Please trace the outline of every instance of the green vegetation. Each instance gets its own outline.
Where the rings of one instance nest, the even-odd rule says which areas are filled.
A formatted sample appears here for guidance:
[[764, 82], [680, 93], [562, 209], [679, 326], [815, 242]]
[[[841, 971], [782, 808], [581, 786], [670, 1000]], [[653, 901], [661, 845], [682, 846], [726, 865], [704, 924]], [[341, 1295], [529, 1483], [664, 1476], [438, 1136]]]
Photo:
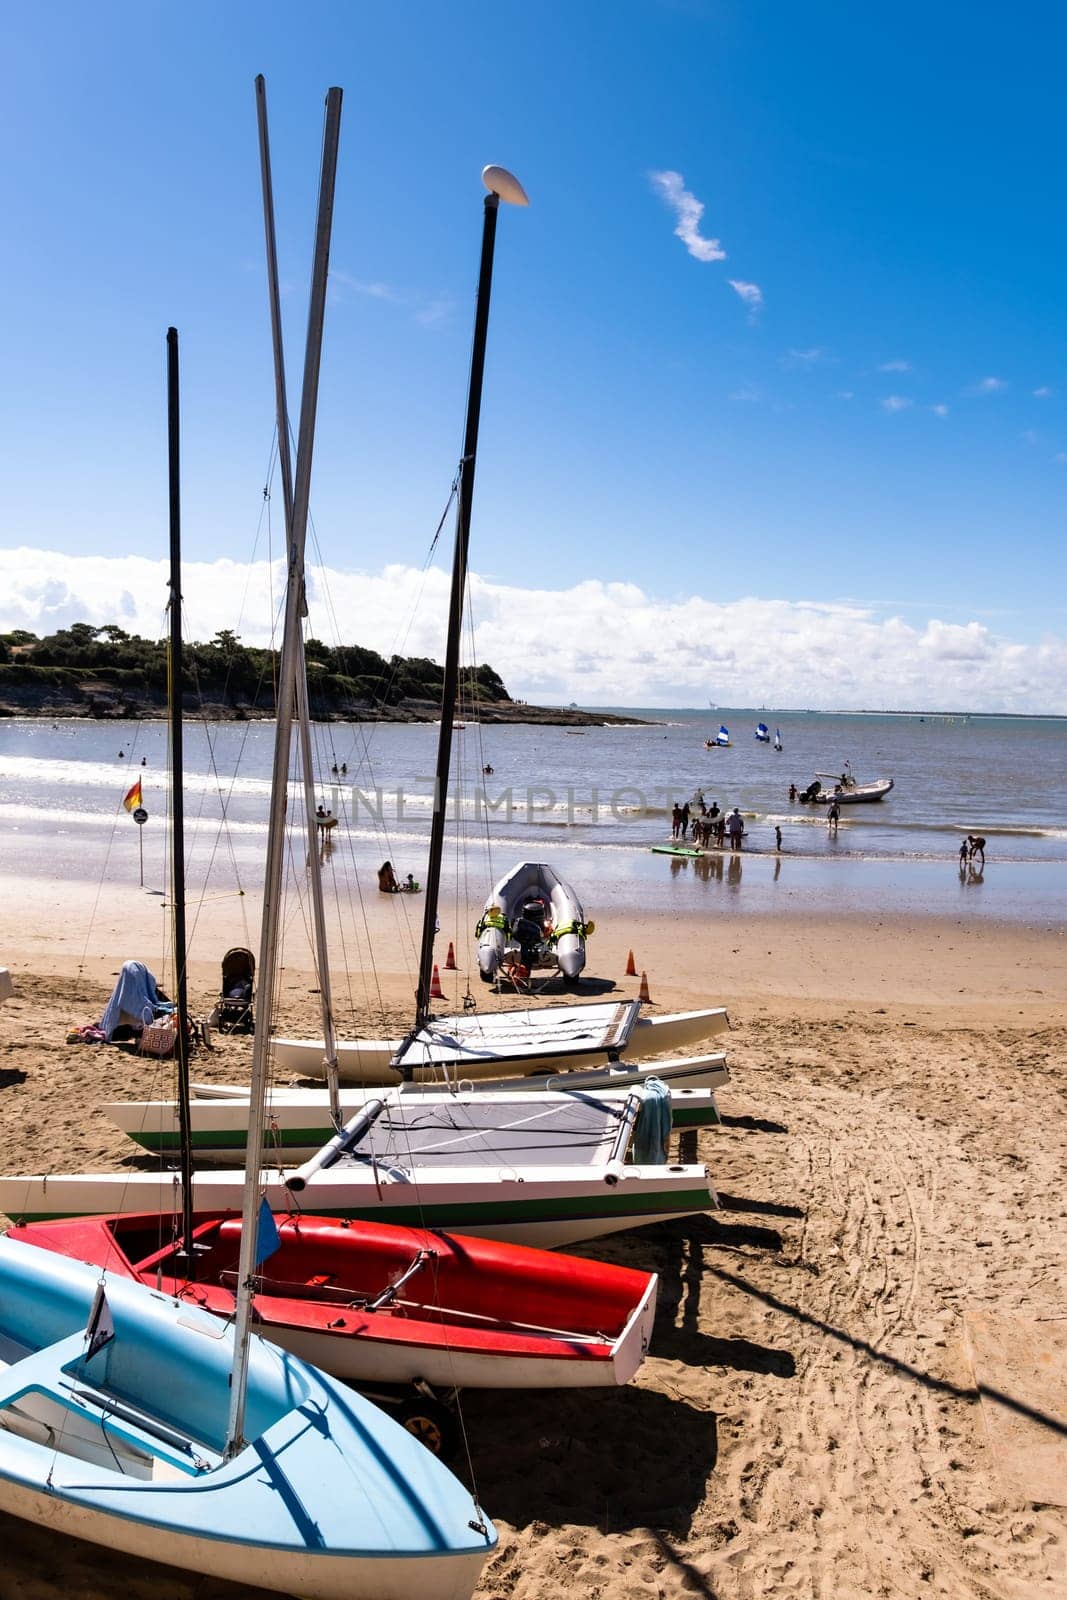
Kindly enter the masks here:
[[[22, 629], [0, 634], [0, 702], [19, 711], [71, 702], [95, 715], [153, 715], [167, 701], [167, 643], [138, 637], [111, 623], [101, 627], [78, 623], [41, 638]], [[360, 645], [333, 647], [309, 638], [306, 653], [312, 715], [324, 718], [400, 714], [407, 707], [423, 711], [440, 705], [443, 667], [425, 658], [384, 657]], [[247, 645], [227, 629], [206, 643], [185, 644], [182, 655], [191, 699], [231, 717], [273, 715], [277, 652]], [[461, 700], [468, 709], [511, 703], [507, 691], [497, 672], [485, 664], [461, 673]]]

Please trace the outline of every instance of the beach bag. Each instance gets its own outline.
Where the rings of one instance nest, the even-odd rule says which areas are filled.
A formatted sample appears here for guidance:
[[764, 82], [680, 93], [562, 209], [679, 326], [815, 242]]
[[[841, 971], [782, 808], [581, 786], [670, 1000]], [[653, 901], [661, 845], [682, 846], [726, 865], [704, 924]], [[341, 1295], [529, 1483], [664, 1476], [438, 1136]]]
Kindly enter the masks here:
[[165, 1058], [173, 1054], [176, 1045], [177, 1029], [176, 1021], [168, 1018], [158, 1021], [153, 1020], [146, 1007], [143, 1026], [138, 1047], [139, 1053], [159, 1058]]

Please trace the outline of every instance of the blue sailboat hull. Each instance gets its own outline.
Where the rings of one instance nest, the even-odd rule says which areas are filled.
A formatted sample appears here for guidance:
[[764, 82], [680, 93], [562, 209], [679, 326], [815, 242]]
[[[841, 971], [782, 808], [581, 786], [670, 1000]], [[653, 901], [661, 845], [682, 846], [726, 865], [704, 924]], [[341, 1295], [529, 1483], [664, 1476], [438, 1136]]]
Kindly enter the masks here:
[[123, 1279], [106, 1279], [106, 1296], [115, 1336], [87, 1361], [85, 1328], [100, 1275], [97, 1269], [0, 1237], [0, 1510], [154, 1561], [319, 1600], [404, 1600], [416, 1591], [422, 1600], [467, 1600], [497, 1537], [466, 1489], [406, 1431], [346, 1387], [256, 1337], [251, 1355], [245, 1447], [224, 1461], [233, 1331], [197, 1308]]

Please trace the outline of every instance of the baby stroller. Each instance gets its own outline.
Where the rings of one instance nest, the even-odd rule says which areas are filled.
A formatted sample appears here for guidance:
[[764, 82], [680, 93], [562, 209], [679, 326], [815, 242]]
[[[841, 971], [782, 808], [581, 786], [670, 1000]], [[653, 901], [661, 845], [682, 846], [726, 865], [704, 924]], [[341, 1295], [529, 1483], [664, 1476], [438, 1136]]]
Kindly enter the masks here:
[[254, 1030], [254, 1016], [253, 1012], [255, 960], [251, 951], [243, 947], [234, 947], [227, 951], [221, 962], [222, 987], [219, 999], [214, 1009], [213, 1021], [221, 1033], [253, 1034]]

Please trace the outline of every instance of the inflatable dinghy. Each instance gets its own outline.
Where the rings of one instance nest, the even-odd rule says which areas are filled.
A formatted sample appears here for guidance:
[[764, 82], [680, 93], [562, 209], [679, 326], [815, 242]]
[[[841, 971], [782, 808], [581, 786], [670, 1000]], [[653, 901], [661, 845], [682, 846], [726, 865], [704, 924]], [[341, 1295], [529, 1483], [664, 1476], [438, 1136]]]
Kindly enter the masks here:
[[495, 885], [476, 928], [479, 970], [483, 981], [492, 982], [502, 967], [558, 969], [567, 984], [575, 984], [585, 966], [585, 942], [595, 926], [586, 920], [582, 906], [573, 889], [546, 863], [519, 862]]

